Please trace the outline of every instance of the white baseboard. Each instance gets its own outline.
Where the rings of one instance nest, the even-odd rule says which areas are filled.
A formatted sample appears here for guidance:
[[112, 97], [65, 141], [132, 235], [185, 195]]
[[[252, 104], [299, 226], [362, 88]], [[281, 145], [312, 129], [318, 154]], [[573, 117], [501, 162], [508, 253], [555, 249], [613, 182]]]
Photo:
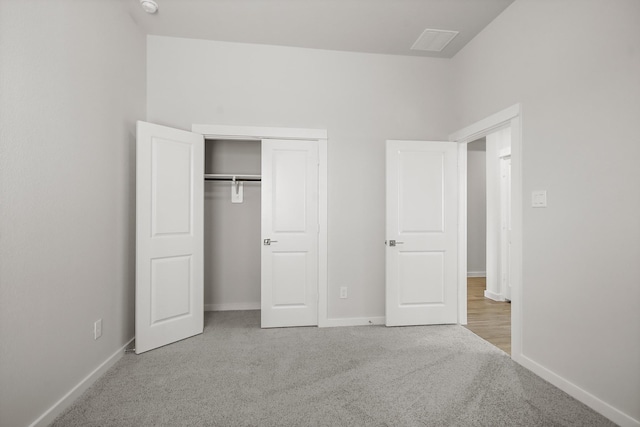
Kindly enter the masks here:
[[501, 302], [505, 301], [505, 297], [504, 299], [501, 295], [488, 290], [485, 290], [484, 293], [484, 297], [496, 301]]
[[255, 302], [253, 303], [233, 303], [211, 304], [204, 304], [204, 311], [227, 311], [250, 310], [261, 310], [261, 302]]
[[486, 277], [486, 271], [468, 271], [467, 273], [467, 277]]
[[124, 355], [124, 351], [136, 337], [130, 339], [127, 343], [115, 352], [67, 393], [29, 426], [32, 427], [45, 427], [52, 423], [56, 417], [62, 413], [66, 409], [100, 377], [120, 359]]
[[327, 319], [318, 326], [320, 327], [332, 327], [355, 326], [378, 325], [385, 325], [385, 316], [380, 317], [374, 317], [352, 318], [339, 318]]
[[524, 355], [521, 355], [517, 358], [517, 362], [537, 375], [565, 392], [594, 410], [622, 427], [640, 427], [640, 421], [635, 419], [619, 410], [564, 378], [553, 372]]

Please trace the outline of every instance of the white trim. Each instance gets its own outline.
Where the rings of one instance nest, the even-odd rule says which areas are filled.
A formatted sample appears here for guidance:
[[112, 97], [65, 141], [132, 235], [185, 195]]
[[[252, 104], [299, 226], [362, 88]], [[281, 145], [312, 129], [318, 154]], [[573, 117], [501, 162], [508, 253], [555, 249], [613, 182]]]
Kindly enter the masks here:
[[218, 311], [228, 311], [251, 310], [260, 310], [261, 306], [260, 302], [252, 302], [248, 303], [232, 303], [210, 304], [204, 304], [204, 311], [211, 311], [209, 312]]
[[47, 426], [52, 423], [55, 419], [88, 389], [98, 379], [120, 359], [124, 354], [124, 350], [134, 341], [135, 337], [132, 338], [103, 362], [75, 386], [31, 424], [30, 427], [42, 427]]
[[203, 134], [206, 139], [224, 138], [235, 139], [253, 139], [257, 140], [266, 139], [288, 139], [315, 140], [326, 139], [328, 138], [326, 129], [315, 129], [293, 128], [271, 127], [243, 126], [226, 125], [192, 124], [192, 132]]
[[511, 184], [511, 157], [510, 150], [502, 150], [501, 153], [509, 152], [504, 156], [500, 156], [498, 160], [499, 168], [499, 201], [500, 205], [499, 218], [499, 250], [500, 254], [499, 259], [500, 270], [499, 279], [499, 287], [501, 295], [506, 299], [510, 299], [511, 284], [510, 275], [510, 230], [511, 224], [510, 211], [511, 205], [509, 188]]
[[492, 300], [500, 302], [504, 302], [506, 300], [501, 295], [488, 290], [485, 290], [484, 293], [484, 297]]
[[640, 420], [637, 420], [626, 414], [573, 383], [548, 369], [524, 355], [521, 355], [519, 362], [520, 364], [542, 378], [596, 411], [622, 427], [640, 427]]
[[[523, 213], [522, 198], [522, 147], [521, 104], [516, 104], [451, 134], [448, 139], [461, 143], [461, 149], [468, 143], [506, 126], [511, 126], [512, 187], [512, 247], [511, 270], [512, 277], [511, 337], [512, 359], [520, 363], [522, 356], [522, 268], [522, 217]], [[459, 220], [459, 235], [464, 236], [464, 240], [460, 240], [458, 247], [458, 258], [461, 265], [465, 263], [463, 273], [459, 275], [459, 299], [464, 298], [464, 308], [466, 316], [466, 259], [467, 253], [466, 230], [467, 215], [466, 204], [460, 205]], [[460, 161], [459, 165], [459, 196], [461, 201], [466, 201], [467, 195], [466, 181], [467, 179], [466, 156], [464, 162]], [[463, 313], [459, 313], [459, 324], [465, 324], [461, 321]], [[463, 302], [459, 300], [459, 307], [463, 306]]]
[[458, 144], [458, 208], [458, 323], [461, 325], [467, 325], [467, 261], [467, 181], [466, 177], [467, 167], [467, 155], [468, 148], [466, 144]]
[[253, 140], [276, 139], [316, 140], [318, 144], [319, 169], [318, 174], [319, 183], [318, 194], [318, 218], [319, 224], [318, 247], [318, 327], [326, 326], [328, 315], [328, 153], [328, 133], [326, 129], [316, 129], [244, 126], [197, 124], [192, 124], [192, 132], [203, 134], [206, 139], [249, 139]]
[[318, 140], [319, 167], [318, 186], [318, 201], [319, 205], [318, 218], [319, 225], [318, 248], [319, 257], [318, 264], [318, 327], [324, 327], [328, 317], [328, 212], [328, 142], [325, 138]]
[[468, 271], [467, 274], [467, 278], [482, 277], [486, 277], [486, 271]]
[[487, 135], [504, 126], [512, 119], [520, 115], [521, 111], [521, 104], [517, 104], [505, 109], [460, 130], [451, 134], [448, 140], [464, 143], [468, 143]]
[[328, 327], [335, 327], [356, 326], [385, 325], [385, 316], [379, 316], [377, 317], [348, 318], [337, 318], [325, 319], [324, 324], [321, 326]]
[[522, 231], [523, 223], [523, 177], [522, 168], [523, 162], [522, 119], [520, 115], [511, 119], [511, 205], [511, 219], [512, 223], [511, 238], [511, 262], [510, 267], [511, 291], [511, 340], [512, 358], [517, 361], [522, 354], [522, 330], [523, 326], [522, 311], [524, 294], [523, 287], [522, 263], [523, 257], [523, 235]]

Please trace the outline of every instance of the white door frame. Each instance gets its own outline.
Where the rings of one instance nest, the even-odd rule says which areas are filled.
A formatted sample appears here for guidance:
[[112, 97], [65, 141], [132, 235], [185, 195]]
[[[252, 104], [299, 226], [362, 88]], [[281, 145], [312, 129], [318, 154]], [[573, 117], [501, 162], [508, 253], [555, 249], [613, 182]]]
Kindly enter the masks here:
[[327, 203], [328, 199], [327, 188], [327, 129], [290, 128], [274, 127], [239, 126], [226, 125], [192, 124], [192, 132], [202, 134], [205, 139], [234, 139], [251, 140], [274, 139], [313, 140], [318, 142], [319, 173], [318, 180], [319, 185], [318, 192], [318, 218], [319, 224], [318, 247], [318, 327], [328, 326], [328, 255], [327, 251], [328, 245], [328, 218]]
[[[499, 241], [499, 257], [500, 271], [499, 275], [500, 293], [501, 301], [511, 300], [511, 294], [510, 290], [511, 284], [510, 273], [509, 269], [510, 265], [510, 243], [511, 213], [511, 206], [510, 193], [509, 189], [511, 185], [510, 167], [511, 157], [511, 149], [510, 147], [501, 151], [498, 158], [500, 183]], [[508, 162], [509, 168], [507, 169], [507, 163]], [[509, 174], [507, 175], [507, 170], [509, 170]]]
[[520, 361], [522, 357], [522, 250], [522, 221], [523, 209], [522, 202], [523, 198], [522, 189], [522, 157], [521, 104], [516, 104], [512, 106], [451, 134], [448, 140], [460, 143], [459, 156], [459, 234], [458, 275], [459, 279], [458, 288], [458, 323], [467, 325], [467, 171], [467, 144], [489, 134], [502, 127], [511, 126], [511, 134], [512, 187], [511, 191], [512, 211], [512, 249], [511, 268], [512, 290], [511, 321], [511, 337], [512, 359]]

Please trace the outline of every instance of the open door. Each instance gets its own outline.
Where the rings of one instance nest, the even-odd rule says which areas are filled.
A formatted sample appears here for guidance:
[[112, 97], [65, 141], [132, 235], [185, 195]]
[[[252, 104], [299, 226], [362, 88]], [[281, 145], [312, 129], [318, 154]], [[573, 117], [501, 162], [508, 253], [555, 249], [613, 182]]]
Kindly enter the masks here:
[[203, 234], [204, 139], [202, 135], [139, 121], [137, 121], [136, 196], [136, 310], [135, 314], [136, 334], [136, 354], [141, 353], [203, 332]]
[[312, 326], [318, 324], [318, 147], [317, 141], [277, 140], [262, 140], [262, 208], [261, 301], [261, 324], [263, 328], [295, 326]]
[[386, 237], [386, 326], [441, 324], [457, 323], [457, 243], [458, 225], [457, 142], [397, 141], [389, 140], [387, 144], [386, 161]]

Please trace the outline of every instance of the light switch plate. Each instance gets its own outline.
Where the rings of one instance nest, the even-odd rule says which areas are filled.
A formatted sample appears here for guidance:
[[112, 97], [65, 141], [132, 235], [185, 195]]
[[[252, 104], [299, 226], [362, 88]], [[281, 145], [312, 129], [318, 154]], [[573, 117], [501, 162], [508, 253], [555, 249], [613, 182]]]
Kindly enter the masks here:
[[547, 207], [547, 194], [546, 190], [537, 190], [532, 192], [532, 201], [531, 203], [532, 207], [537, 208], [543, 208]]

